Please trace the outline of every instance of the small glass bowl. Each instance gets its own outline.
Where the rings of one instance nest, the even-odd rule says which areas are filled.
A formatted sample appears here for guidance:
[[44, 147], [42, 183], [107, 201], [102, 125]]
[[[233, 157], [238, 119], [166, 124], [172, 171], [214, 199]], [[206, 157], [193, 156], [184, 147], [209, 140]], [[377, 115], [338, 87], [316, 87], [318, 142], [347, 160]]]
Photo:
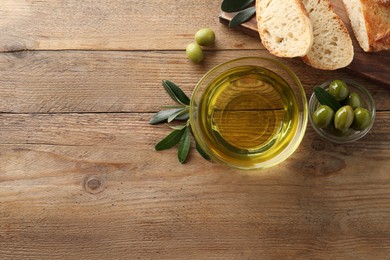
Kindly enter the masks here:
[[[367, 109], [370, 113], [371, 117], [371, 121], [369, 126], [363, 130], [356, 130], [351, 127], [347, 130], [343, 132], [339, 131], [333, 127], [333, 121], [330, 127], [326, 128], [319, 128], [314, 125], [313, 121], [312, 116], [320, 104], [319, 103], [314, 93], [311, 96], [309, 103], [309, 120], [314, 130], [322, 137], [332, 142], [337, 143], [348, 143], [353, 142], [365, 136], [369, 132], [373, 125], [375, 118], [376, 111], [375, 104], [374, 100], [369, 92], [363, 87], [357, 83], [351, 80], [347, 79], [341, 79], [346, 82], [350, 93], [355, 92], [359, 95], [362, 103], [362, 107]], [[326, 82], [318, 86], [324, 89], [328, 89], [331, 80]]]
[[[190, 121], [193, 133], [198, 144], [202, 150], [211, 157], [213, 161], [226, 165], [232, 168], [246, 170], [263, 169], [276, 165], [289, 157], [297, 148], [301, 142], [307, 126], [308, 116], [308, 105], [304, 89], [299, 79], [289, 67], [280, 62], [273, 59], [258, 57], [244, 57], [225, 62], [212, 69], [203, 76], [197, 84], [192, 94], [190, 106]], [[297, 124], [290, 133], [288, 138], [285, 136], [276, 142], [275, 146], [283, 147], [268, 155], [256, 157], [257, 154], [254, 154], [249, 151], [243, 151], [237, 152], [228, 145], [216, 148], [211, 146], [211, 138], [218, 141], [217, 137], [208, 135], [202, 126], [206, 115], [202, 114], [201, 106], [204, 99], [204, 94], [209, 91], [216, 91], [213, 82], [226, 79], [226, 75], [229, 71], [245, 66], [254, 66], [266, 69], [280, 76], [288, 85], [296, 100], [296, 104], [293, 109], [297, 112], [296, 118]], [[269, 148], [264, 145], [263, 149], [261, 153]], [[274, 146], [271, 144], [272, 150]]]

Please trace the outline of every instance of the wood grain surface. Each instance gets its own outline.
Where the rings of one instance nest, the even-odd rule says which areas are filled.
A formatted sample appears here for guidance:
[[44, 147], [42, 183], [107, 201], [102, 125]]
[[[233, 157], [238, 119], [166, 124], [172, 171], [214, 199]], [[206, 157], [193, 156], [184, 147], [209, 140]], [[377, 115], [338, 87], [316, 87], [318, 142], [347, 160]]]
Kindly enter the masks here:
[[[234, 170], [206, 161], [192, 149], [186, 164], [180, 164], [177, 159], [177, 147], [157, 153], [153, 146], [171, 130], [165, 125], [152, 126], [147, 123], [154, 113], [172, 102], [161, 86], [161, 79], [169, 79], [179, 84], [189, 96], [196, 83], [205, 72], [224, 61], [244, 56], [271, 56], [256, 39], [218, 23], [220, 1], [165, 1], [159, 0], [145, 1], [3, 0], [0, 9], [0, 183], [0, 259], [388, 259], [390, 252], [390, 90], [372, 81], [352, 75], [345, 70], [331, 71], [318, 71], [295, 59], [280, 59], [292, 68], [302, 81], [307, 95], [311, 95], [314, 85], [333, 78], [351, 78], [366, 86], [375, 99], [377, 110], [376, 122], [369, 134], [357, 142], [341, 145], [322, 140], [309, 125], [299, 149], [282, 164], [266, 170], [249, 172]], [[197, 29], [206, 26], [216, 30], [217, 43], [206, 50], [206, 59], [201, 65], [193, 64], [185, 58], [185, 46], [192, 41]]]
[[[386, 87], [390, 87], [390, 51], [372, 52], [365, 52], [360, 46], [356, 39], [342, 1], [340, 0], [331, 0], [332, 6], [336, 14], [338, 14], [346, 26], [351, 38], [354, 48], [354, 57], [352, 62], [346, 67], [349, 71], [358, 75], [366, 77], [377, 82]], [[237, 29], [251, 36], [259, 39], [258, 27], [257, 24], [256, 17], [252, 17], [249, 21], [238, 26]], [[236, 13], [232, 13], [220, 12], [220, 21], [227, 26]]]

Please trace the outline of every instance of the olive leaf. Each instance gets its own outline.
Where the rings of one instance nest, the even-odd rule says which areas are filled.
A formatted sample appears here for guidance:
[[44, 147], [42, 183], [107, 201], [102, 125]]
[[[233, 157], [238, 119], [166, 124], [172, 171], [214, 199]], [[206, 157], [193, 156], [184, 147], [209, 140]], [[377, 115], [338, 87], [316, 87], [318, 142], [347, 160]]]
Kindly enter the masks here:
[[254, 3], [255, 0], [223, 0], [222, 4], [221, 5], [221, 10], [225, 12], [234, 12], [239, 11], [243, 9], [253, 3]]
[[173, 126], [169, 125], [167, 126], [174, 130], [181, 130], [186, 127], [187, 127], [187, 124], [183, 124], [181, 125], [177, 125]]
[[[185, 161], [188, 155], [190, 147], [191, 142], [190, 135], [190, 128], [188, 125], [185, 129], [184, 127], [184, 132], [181, 137], [178, 148], [178, 158], [181, 164], [182, 162], [182, 165]], [[183, 131], [182, 129], [181, 131]]]
[[168, 80], [163, 80], [162, 83], [163, 86], [172, 99], [182, 105], [189, 105], [190, 101], [189, 97], [175, 84], [172, 82]]
[[156, 150], [159, 151], [163, 150], [168, 149], [176, 145], [181, 139], [184, 133], [186, 128], [184, 128], [180, 130], [175, 130], [172, 132], [158, 143], [155, 147]]
[[189, 119], [189, 114], [187, 110], [187, 113], [181, 114], [183, 115], [178, 115], [175, 119], [175, 120], [179, 120], [184, 121]]
[[211, 159], [209, 155], [202, 149], [196, 140], [195, 138], [195, 145], [196, 149], [203, 158], [210, 161]]
[[182, 108], [175, 108], [177, 109], [162, 110], [157, 113], [150, 119], [149, 123], [152, 125], [160, 123], [166, 120], [172, 116], [172, 115], [176, 115], [177, 113], [182, 111], [184, 109]]
[[239, 25], [249, 20], [256, 12], [256, 8], [254, 7], [250, 7], [246, 9], [242, 11], [241, 11], [235, 15], [229, 23], [229, 27], [231, 28]]
[[318, 86], [314, 88], [314, 92], [317, 99], [321, 105], [326, 105], [333, 109], [335, 111], [336, 111], [341, 108], [341, 106], [339, 102], [330, 94], [324, 89]]
[[[190, 100], [186, 94], [181, 90], [179, 86], [168, 80], [163, 80], [162, 84], [165, 89], [172, 99], [176, 101], [180, 105], [172, 106], [165, 106], [165, 108], [172, 108], [170, 109], [162, 110], [157, 113], [150, 119], [149, 123], [153, 125], [159, 123], [166, 121], [170, 123], [174, 120], [179, 120], [188, 121], [184, 124], [171, 126], [172, 125], [167, 125], [174, 130], [157, 144], [156, 143], [155, 149], [158, 151], [168, 149], [178, 144], [178, 158], [181, 163], [185, 163], [191, 146], [191, 127], [189, 119], [189, 106]], [[201, 155], [204, 159], [210, 160], [210, 157], [202, 149], [199, 145], [195, 140], [196, 149]]]
[[177, 112], [168, 117], [168, 118], [167, 122], [169, 123], [175, 119], [177, 119], [177, 117], [182, 116], [186, 114], [188, 114], [189, 109], [187, 108], [189, 107], [185, 107], [183, 108]]

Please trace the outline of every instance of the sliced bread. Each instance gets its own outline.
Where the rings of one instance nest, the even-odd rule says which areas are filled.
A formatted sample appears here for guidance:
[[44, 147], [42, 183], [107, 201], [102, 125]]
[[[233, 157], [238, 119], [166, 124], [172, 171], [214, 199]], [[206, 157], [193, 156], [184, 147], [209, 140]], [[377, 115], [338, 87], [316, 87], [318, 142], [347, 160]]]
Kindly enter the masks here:
[[259, 34], [263, 45], [273, 54], [280, 57], [300, 57], [306, 55], [312, 46], [313, 40], [313, 30], [309, 18], [305, 9], [300, 0], [256, 0], [256, 16]]
[[371, 51], [390, 50], [390, 1], [386, 0], [343, 0], [344, 5], [351, 23], [352, 28], [359, 44], [365, 52]]
[[316, 68], [326, 70], [334, 70], [340, 68], [345, 67], [351, 63], [353, 59], [354, 53], [352, 42], [346, 27], [338, 15], [334, 12], [329, 0], [302, 0], [303, 3], [309, 15], [313, 27], [314, 41], [312, 47], [304, 58], [302, 59], [308, 64]]

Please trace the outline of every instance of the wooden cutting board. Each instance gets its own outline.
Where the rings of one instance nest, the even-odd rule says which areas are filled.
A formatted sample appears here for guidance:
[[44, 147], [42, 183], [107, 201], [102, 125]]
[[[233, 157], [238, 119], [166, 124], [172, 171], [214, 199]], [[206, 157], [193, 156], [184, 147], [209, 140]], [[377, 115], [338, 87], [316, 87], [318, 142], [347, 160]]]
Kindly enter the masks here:
[[[332, 0], [335, 12], [339, 15], [347, 27], [353, 42], [355, 52], [353, 62], [346, 68], [350, 71], [376, 81], [380, 84], [390, 88], [390, 51], [386, 51], [371, 53], [364, 52], [360, 47], [354, 35], [350, 25], [350, 22], [341, 1]], [[254, 37], [259, 37], [256, 20], [254, 16], [251, 20], [237, 27], [240, 30]], [[236, 13], [229, 13], [221, 12], [220, 17], [220, 22], [227, 25], [235, 14]]]

